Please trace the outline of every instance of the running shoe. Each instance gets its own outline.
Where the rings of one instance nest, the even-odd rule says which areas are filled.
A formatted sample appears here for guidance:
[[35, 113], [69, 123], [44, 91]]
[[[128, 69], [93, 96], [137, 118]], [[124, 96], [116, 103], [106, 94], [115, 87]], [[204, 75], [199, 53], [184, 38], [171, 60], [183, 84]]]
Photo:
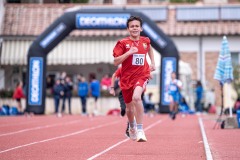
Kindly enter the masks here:
[[132, 128], [130, 126], [129, 130], [129, 134], [130, 140], [131, 138], [134, 142], [137, 138], [137, 128], [136, 127]]
[[143, 130], [141, 129], [137, 131], [137, 142], [147, 142], [147, 139]]
[[60, 117], [58, 118], [62, 117], [62, 114], [61, 113], [57, 113], [57, 117]]
[[129, 138], [130, 138], [129, 130], [127, 129], [125, 133], [125, 136]]
[[125, 133], [126, 137], [130, 138], [129, 131], [129, 123], [127, 123], [126, 133], [125, 131]]
[[125, 109], [122, 108], [121, 111], [121, 116], [124, 117], [126, 112]]
[[173, 113], [172, 118], [172, 120], [175, 120], [176, 118], [176, 113]]

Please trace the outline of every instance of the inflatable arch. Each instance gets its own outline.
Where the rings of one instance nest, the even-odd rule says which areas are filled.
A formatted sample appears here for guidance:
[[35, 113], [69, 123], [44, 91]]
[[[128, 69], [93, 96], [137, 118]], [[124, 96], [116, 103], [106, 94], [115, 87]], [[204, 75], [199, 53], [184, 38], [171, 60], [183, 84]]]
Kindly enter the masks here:
[[151, 45], [161, 54], [161, 58], [160, 95], [160, 112], [167, 112], [169, 103], [167, 94], [166, 90], [166, 86], [170, 79], [170, 73], [175, 70], [178, 74], [178, 65], [179, 57], [178, 52], [174, 44], [170, 38], [163, 33], [155, 23], [142, 13], [133, 10], [123, 9], [106, 10], [102, 9], [81, 9], [73, 11], [68, 11], [66, 12], [52, 24], [33, 42], [28, 51], [28, 56], [27, 60], [28, 64], [27, 68], [26, 87], [27, 91], [26, 100], [26, 112], [32, 112], [36, 114], [43, 114], [45, 109], [46, 85], [46, 70], [47, 54], [65, 38], [72, 30], [79, 29], [126, 29], [126, 22], [129, 17], [133, 15], [142, 17], [143, 22], [143, 30], [142, 35], [149, 37], [151, 41]]

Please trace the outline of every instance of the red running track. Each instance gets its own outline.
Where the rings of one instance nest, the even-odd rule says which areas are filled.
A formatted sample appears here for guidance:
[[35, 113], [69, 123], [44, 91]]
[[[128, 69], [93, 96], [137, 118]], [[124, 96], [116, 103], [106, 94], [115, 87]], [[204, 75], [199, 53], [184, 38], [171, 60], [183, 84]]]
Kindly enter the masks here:
[[[158, 114], [153, 117], [144, 116], [144, 123], [145, 133], [149, 142], [141, 143], [132, 141], [126, 138], [124, 134], [126, 126], [126, 117], [111, 116], [86, 117], [78, 115], [71, 116], [67, 115], [61, 118], [54, 116], [40, 116], [26, 117], [22, 116], [16, 117], [0, 117], [0, 160], [49, 160], [67, 160], [97, 159], [101, 160], [114, 159], [154, 160], [194, 160], [217, 159], [240, 159], [239, 149], [240, 139], [239, 129], [213, 129], [214, 121], [213, 117], [207, 116], [188, 115], [184, 118], [179, 114], [175, 121], [171, 120], [167, 115]], [[205, 133], [206, 138], [205, 143], [202, 134]], [[200, 122], [202, 122], [202, 129], [204, 132], [201, 132], [201, 126]], [[207, 151], [206, 146], [210, 148]]]

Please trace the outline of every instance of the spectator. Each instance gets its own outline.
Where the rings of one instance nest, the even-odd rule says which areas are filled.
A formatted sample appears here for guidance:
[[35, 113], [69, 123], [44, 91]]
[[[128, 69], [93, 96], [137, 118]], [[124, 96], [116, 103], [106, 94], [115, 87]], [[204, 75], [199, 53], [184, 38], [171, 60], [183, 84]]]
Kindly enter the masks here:
[[17, 102], [17, 107], [19, 112], [22, 112], [22, 108], [21, 99], [24, 98], [25, 98], [25, 96], [23, 90], [23, 83], [20, 81], [19, 81], [16, 86], [16, 87], [14, 91], [13, 97]]
[[62, 99], [62, 106], [61, 113], [64, 113], [65, 111], [65, 102], [67, 97], [66, 96], [66, 91], [67, 93], [65, 78], [64, 80], [61, 76], [60, 80], [60, 84], [63, 89], [63, 94], [60, 98], [61, 101]]
[[105, 74], [101, 81], [101, 88], [103, 91], [107, 91], [110, 90], [111, 82], [111, 78], [110, 74]]
[[64, 87], [61, 83], [61, 80], [59, 79], [57, 79], [55, 84], [53, 88], [54, 103], [55, 107], [55, 113], [57, 116], [58, 117], [62, 117], [61, 111], [60, 113], [59, 111], [59, 106], [60, 100], [64, 95]]
[[78, 91], [78, 95], [80, 98], [81, 103], [82, 107], [82, 115], [86, 115], [86, 106], [87, 102], [88, 90], [88, 83], [86, 81], [85, 77], [81, 76], [80, 78], [79, 76]]
[[196, 95], [195, 107], [197, 112], [202, 112], [203, 108], [201, 103], [203, 96], [203, 88], [201, 82], [202, 81], [197, 81], [196, 87], [195, 91]]
[[216, 114], [216, 106], [210, 103], [208, 105], [208, 113], [212, 114]]
[[93, 113], [94, 115], [98, 115], [98, 110], [97, 101], [100, 96], [100, 82], [96, 79], [96, 75], [94, 74], [90, 74], [90, 94], [93, 98], [94, 96], [94, 109]]
[[235, 114], [237, 110], [240, 110], [240, 98], [239, 96], [235, 103], [234, 108], [234, 109]]
[[[71, 100], [72, 96], [73, 84], [70, 78], [70, 77], [67, 76], [65, 80], [65, 85], [64, 83], [65, 91], [65, 98], [67, 99], [68, 103], [69, 110], [69, 114], [72, 114], [71, 109]], [[65, 106], [64, 104], [64, 108], [65, 110]]]

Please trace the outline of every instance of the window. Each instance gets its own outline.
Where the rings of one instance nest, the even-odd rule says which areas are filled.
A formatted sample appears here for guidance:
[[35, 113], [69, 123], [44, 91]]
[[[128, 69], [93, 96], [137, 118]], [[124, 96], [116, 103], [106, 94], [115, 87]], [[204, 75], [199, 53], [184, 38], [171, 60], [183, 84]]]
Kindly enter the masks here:
[[236, 65], [240, 65], [240, 52], [231, 52], [231, 57], [233, 66]]
[[212, 21], [216, 20], [215, 21], [219, 20], [219, 8], [217, 7], [177, 7], [176, 10], [176, 17], [177, 21]]

